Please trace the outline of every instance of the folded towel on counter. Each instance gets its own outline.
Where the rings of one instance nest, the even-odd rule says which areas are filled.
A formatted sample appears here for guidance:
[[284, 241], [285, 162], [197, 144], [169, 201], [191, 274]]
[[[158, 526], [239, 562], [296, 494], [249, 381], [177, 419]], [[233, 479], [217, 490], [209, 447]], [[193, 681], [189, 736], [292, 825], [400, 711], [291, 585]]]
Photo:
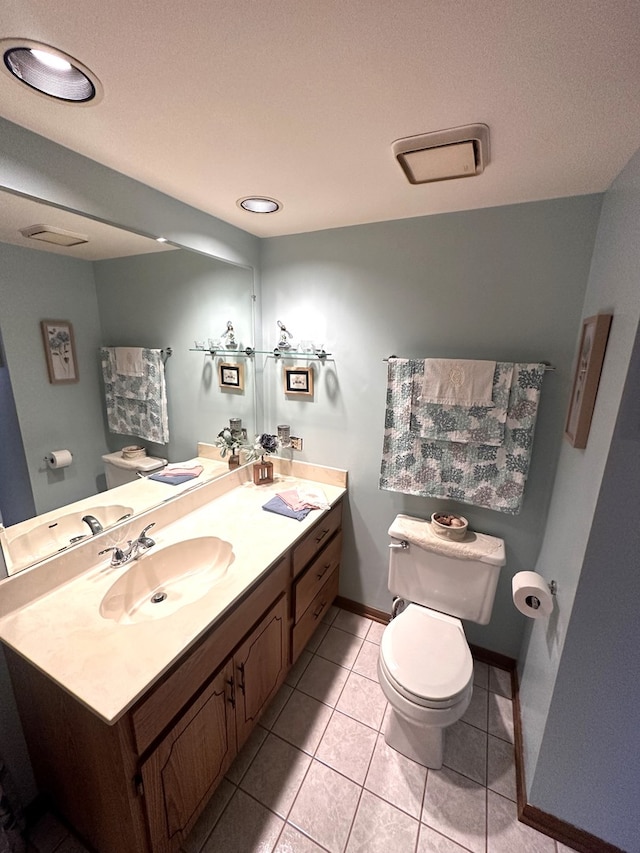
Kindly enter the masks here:
[[282, 498], [275, 494], [269, 501], [262, 506], [264, 510], [292, 518], [300, 521], [304, 520], [311, 510], [311, 508], [309, 507], [297, 510], [291, 508]]
[[328, 509], [329, 505], [326, 496], [322, 490], [318, 488], [312, 488], [300, 487], [276, 493], [291, 509], [298, 511], [305, 508], [312, 509]]
[[425, 359], [421, 402], [454, 405], [491, 407], [493, 403], [492, 399], [493, 379], [496, 365], [496, 361], [450, 359]]
[[117, 347], [113, 349], [115, 354], [116, 371], [119, 375], [140, 377], [144, 376], [144, 365], [143, 348], [139, 347]]
[[186, 465], [175, 464], [166, 466], [161, 471], [151, 475], [148, 479], [175, 485], [197, 478], [203, 472], [203, 467], [199, 465]]

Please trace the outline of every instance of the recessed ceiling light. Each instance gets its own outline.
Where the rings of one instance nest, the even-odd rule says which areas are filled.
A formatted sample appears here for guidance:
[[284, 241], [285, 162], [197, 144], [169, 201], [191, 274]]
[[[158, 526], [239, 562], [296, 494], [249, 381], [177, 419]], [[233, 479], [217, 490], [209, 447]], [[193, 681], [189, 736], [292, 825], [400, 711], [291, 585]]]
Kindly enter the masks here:
[[281, 209], [282, 205], [278, 201], [264, 197], [247, 197], [237, 201], [238, 205], [243, 209], [249, 212], [256, 213], [273, 213]]
[[48, 96], [71, 103], [86, 103], [100, 99], [102, 92], [101, 85], [93, 73], [78, 61], [59, 50], [30, 40], [13, 40], [0, 40], [2, 49], [5, 69], [17, 79], [31, 88]]

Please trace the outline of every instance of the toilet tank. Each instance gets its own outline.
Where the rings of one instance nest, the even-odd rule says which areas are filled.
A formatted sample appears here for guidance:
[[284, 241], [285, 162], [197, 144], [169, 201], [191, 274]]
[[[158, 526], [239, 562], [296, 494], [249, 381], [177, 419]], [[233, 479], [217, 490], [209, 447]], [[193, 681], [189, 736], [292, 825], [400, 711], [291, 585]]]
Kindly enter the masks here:
[[[476, 532], [469, 532], [461, 543], [441, 539], [424, 527], [424, 534], [416, 537], [420, 545], [406, 537], [397, 538], [392, 534], [389, 555], [389, 589], [395, 595], [452, 616], [487, 625], [491, 616], [500, 569], [506, 562], [504, 540]], [[430, 523], [421, 519], [411, 519], [424, 525]], [[408, 547], [402, 548], [402, 541], [408, 542]]]
[[134, 482], [139, 478], [139, 474], [146, 476], [162, 469], [167, 463], [167, 459], [146, 456], [130, 459], [123, 457], [122, 451], [102, 455], [105, 470], [107, 489], [111, 489], [129, 482]]

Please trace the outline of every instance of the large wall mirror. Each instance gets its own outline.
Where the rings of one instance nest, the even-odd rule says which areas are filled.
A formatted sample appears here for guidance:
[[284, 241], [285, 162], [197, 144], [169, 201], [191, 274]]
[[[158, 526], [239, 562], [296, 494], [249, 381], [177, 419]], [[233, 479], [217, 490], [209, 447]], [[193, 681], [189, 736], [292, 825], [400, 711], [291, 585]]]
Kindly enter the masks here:
[[[105, 492], [103, 455], [133, 443], [145, 445], [148, 454], [179, 462], [196, 457], [198, 442], [212, 442], [231, 418], [240, 418], [250, 436], [256, 431], [256, 398], [254, 364], [241, 350], [254, 344], [254, 279], [253, 270], [87, 218], [67, 210], [0, 191], [0, 475], [0, 508], [6, 537], [29, 516], [47, 516], [75, 502]], [[167, 445], [153, 445], [131, 436], [113, 434], [107, 428], [99, 354], [100, 346], [145, 347], [165, 350], [165, 371], [170, 436]], [[79, 381], [53, 385], [49, 380], [41, 328], [44, 319], [67, 321], [73, 328]], [[238, 348], [223, 360], [244, 364], [242, 389], [219, 384], [218, 357], [194, 349], [221, 338], [231, 320]], [[87, 242], [69, 248], [22, 235], [22, 231], [37, 224], [87, 237]], [[50, 451], [69, 449], [74, 458], [71, 466], [53, 471], [45, 462]], [[54, 232], [48, 239], [65, 239]]]

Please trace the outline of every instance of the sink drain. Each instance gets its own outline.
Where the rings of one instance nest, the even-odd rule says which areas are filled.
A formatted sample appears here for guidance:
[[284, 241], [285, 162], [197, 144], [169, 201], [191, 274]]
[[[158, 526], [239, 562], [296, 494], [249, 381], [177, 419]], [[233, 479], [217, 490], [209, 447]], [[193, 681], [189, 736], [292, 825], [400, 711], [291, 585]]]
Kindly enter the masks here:
[[164, 601], [167, 597], [167, 592], [158, 592], [151, 596], [150, 602], [155, 604]]

